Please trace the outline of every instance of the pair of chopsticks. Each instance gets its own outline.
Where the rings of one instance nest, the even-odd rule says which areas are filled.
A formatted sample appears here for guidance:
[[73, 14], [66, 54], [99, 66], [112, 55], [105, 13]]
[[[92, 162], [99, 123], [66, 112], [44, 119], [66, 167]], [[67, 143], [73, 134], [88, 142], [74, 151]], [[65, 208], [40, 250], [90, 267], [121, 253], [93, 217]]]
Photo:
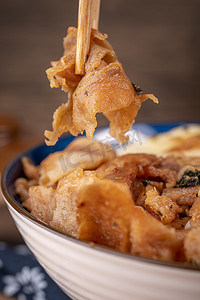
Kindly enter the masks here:
[[84, 74], [85, 67], [85, 63], [87, 59], [89, 51], [90, 46], [91, 28], [98, 29], [99, 18], [100, 6], [100, 0], [79, 0], [78, 21], [77, 43], [76, 53], [75, 72], [76, 74], [80, 74], [80, 75]]

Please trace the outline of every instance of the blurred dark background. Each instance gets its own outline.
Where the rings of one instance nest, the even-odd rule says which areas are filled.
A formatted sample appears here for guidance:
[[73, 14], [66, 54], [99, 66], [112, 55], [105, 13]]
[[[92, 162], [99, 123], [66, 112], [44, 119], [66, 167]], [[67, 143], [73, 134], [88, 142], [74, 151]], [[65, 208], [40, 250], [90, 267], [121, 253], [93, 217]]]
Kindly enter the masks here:
[[[159, 98], [161, 104], [157, 105], [150, 102], [144, 104], [138, 116], [137, 121], [151, 122], [170, 121], [199, 121], [199, 111], [200, 107], [199, 94], [199, 63], [200, 43], [199, 39], [200, 19], [199, 15], [200, 7], [200, 0], [101, 0], [100, 30], [107, 33], [114, 48], [128, 75], [132, 81], [139, 84], [144, 92], [153, 93]], [[38, 1], [22, 0], [1, 0], [0, 21], [1, 42], [0, 53], [1, 70], [0, 75], [0, 113], [15, 116], [21, 123], [25, 134], [42, 136], [44, 129], [50, 129], [53, 112], [59, 104], [66, 101], [66, 96], [62, 91], [55, 89], [50, 89], [48, 80], [46, 78], [45, 71], [50, 65], [50, 61], [59, 59], [62, 54], [62, 40], [66, 33], [68, 26], [77, 24], [77, 16], [78, 0], [42, 0]], [[101, 121], [101, 125], [105, 123]]]

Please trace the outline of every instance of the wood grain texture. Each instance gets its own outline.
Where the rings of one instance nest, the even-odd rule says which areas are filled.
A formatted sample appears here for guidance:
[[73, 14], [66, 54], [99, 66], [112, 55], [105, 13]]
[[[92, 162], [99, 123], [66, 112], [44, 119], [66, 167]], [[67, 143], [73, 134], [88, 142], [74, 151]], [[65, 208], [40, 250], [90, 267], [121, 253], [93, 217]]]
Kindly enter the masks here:
[[92, 20], [91, 27], [95, 29], [98, 29], [99, 23], [100, 7], [100, 2], [102, 1], [98, 0], [92, 0], [92, 15], [91, 13]]
[[85, 72], [85, 64], [87, 57], [89, 53], [90, 44], [91, 28], [91, 23], [92, 17], [91, 19], [92, 5], [92, 0], [79, 0], [78, 24], [77, 40], [76, 57], [75, 73], [81, 75], [79, 74], [83, 75]]
[[[199, 114], [200, 107], [199, 94], [199, 55], [200, 51], [199, 30], [200, 20], [199, 16], [200, 0], [107, 0], [101, 2], [101, 9], [99, 27], [102, 31], [108, 33], [109, 39], [113, 46], [128, 75], [132, 81], [139, 84], [144, 92], [153, 93], [160, 99], [160, 104], [156, 105], [149, 102], [144, 104], [137, 118], [137, 122], [142, 121], [146, 122], [175, 121], [200, 121]], [[54, 110], [67, 99], [66, 95], [58, 89], [50, 89], [49, 84], [44, 71], [50, 66], [50, 60], [57, 60], [62, 54], [62, 40], [66, 33], [68, 26], [77, 24], [78, 1], [60, 0], [41, 0], [35, 5], [34, 1], [26, 0], [1, 0], [0, 23], [1, 42], [0, 53], [1, 66], [0, 79], [0, 112], [16, 116], [24, 127], [24, 133], [28, 135], [36, 134], [42, 137], [44, 129], [50, 129]], [[103, 125], [107, 124], [104, 118], [100, 116], [98, 124]]]

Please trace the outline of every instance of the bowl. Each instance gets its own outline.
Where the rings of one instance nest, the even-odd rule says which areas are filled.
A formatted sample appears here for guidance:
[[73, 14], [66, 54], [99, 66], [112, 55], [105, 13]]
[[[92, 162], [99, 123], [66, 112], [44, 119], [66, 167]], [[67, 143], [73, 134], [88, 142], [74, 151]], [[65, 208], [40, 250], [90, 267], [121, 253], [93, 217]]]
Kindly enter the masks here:
[[63, 291], [73, 299], [84, 300], [88, 299], [93, 300], [164, 300], [174, 299], [179, 300], [199, 300], [200, 294], [200, 271], [177, 263], [165, 263], [118, 252], [107, 248], [81, 241], [66, 235], [38, 220], [20, 205], [20, 202], [14, 191], [13, 184], [18, 177], [23, 176], [23, 172], [21, 162], [21, 157], [25, 155], [29, 157], [38, 165], [49, 153], [63, 149], [72, 141], [73, 137], [67, 137], [62, 139], [53, 147], [48, 147], [43, 144], [27, 151], [16, 157], [7, 167], [2, 176], [2, 193], [11, 214], [24, 240], [39, 262], [44, 268], [50, 276], [60, 287]]

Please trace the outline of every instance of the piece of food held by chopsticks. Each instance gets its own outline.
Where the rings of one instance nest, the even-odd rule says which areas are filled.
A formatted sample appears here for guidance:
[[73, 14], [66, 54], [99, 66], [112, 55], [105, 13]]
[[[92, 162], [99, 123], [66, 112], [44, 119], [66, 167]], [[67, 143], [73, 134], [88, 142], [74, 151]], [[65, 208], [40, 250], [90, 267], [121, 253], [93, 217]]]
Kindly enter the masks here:
[[50, 84], [51, 88], [57, 88], [61, 86], [63, 91], [68, 92], [68, 98], [67, 103], [61, 105], [55, 112], [53, 118], [53, 131], [45, 131], [46, 141], [47, 145], [54, 145], [62, 134], [68, 131], [75, 136], [81, 134], [85, 131], [88, 138], [91, 139], [97, 126], [96, 113], [103, 113], [110, 122], [110, 134], [114, 137], [121, 143], [126, 142], [129, 138], [124, 134], [131, 128], [142, 102], [149, 98], [158, 104], [158, 99], [152, 94], [146, 94], [140, 95], [125, 73], [111, 45], [107, 40], [107, 35], [97, 30], [99, 13], [99, 1], [80, 0], [79, 5], [78, 31], [75, 27], [69, 27], [67, 35], [64, 39], [64, 53], [60, 60], [51, 62], [52, 66], [46, 71]]

